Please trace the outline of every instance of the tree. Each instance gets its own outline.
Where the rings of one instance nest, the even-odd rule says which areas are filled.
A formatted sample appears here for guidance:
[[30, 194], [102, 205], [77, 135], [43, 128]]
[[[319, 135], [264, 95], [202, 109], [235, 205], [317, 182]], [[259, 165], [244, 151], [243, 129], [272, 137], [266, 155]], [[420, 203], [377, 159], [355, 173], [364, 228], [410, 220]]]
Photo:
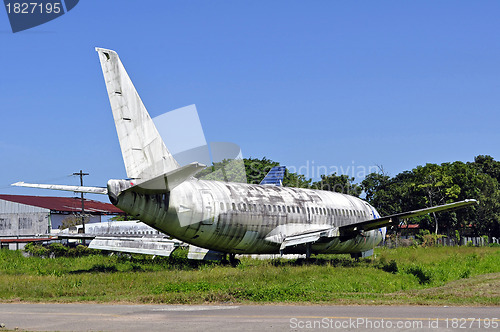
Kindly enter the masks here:
[[[415, 175], [415, 185], [416, 191], [422, 193], [425, 200], [426, 207], [431, 207], [436, 205], [440, 205], [453, 202], [458, 196], [460, 194], [461, 188], [457, 185], [453, 183], [453, 178], [446, 172], [448, 164], [436, 165], [438, 164], [427, 164], [424, 166], [417, 166], [413, 171]], [[432, 213], [435, 224], [434, 234], [438, 234], [439, 224], [436, 213]]]
[[271, 169], [271, 168], [275, 166], [279, 166], [279, 163], [263, 157], [262, 159], [252, 158], [245, 158], [244, 161], [245, 170], [248, 183], [253, 184], [259, 184], [264, 178]]
[[355, 178], [347, 175], [338, 175], [335, 173], [328, 175], [321, 175], [321, 180], [313, 183], [310, 188], [316, 189], [337, 192], [359, 197], [362, 191], [362, 187], [359, 185], [354, 183]]
[[474, 162], [472, 165], [477, 168], [480, 172], [488, 175], [495, 179], [500, 183], [500, 163], [499, 161], [495, 161], [492, 156], [486, 155], [479, 155], [474, 158]]

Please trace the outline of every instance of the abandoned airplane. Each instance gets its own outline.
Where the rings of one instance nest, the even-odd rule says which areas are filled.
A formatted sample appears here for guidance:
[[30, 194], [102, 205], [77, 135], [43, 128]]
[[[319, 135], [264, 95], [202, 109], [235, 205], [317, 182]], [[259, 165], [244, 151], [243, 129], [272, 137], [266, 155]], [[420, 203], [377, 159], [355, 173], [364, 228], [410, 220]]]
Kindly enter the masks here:
[[267, 184], [254, 184], [201, 180], [193, 177], [207, 166], [195, 162], [180, 167], [165, 145], [116, 52], [96, 47], [100, 60], [128, 178], [127, 180], [109, 180], [106, 188], [31, 184], [20, 182], [13, 185], [92, 193], [107, 194], [114, 205], [157, 230], [192, 245], [227, 254], [233, 259], [235, 254], [305, 254], [308, 258], [311, 254], [326, 253], [349, 253], [355, 257], [370, 255], [375, 247], [385, 236], [386, 226], [399, 224], [400, 220], [416, 216], [473, 205], [476, 200], [469, 200], [381, 217], [373, 206], [359, 198], [335, 192], [287, 187], [281, 186], [281, 181], [271, 181]]

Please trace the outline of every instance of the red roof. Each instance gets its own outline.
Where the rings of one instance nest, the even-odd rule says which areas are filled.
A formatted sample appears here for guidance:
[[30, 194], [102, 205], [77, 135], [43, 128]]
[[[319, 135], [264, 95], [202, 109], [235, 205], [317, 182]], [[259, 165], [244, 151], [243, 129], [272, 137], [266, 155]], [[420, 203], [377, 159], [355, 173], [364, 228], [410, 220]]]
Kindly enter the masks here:
[[[70, 212], [81, 212], [81, 198], [75, 197], [58, 197], [36, 196], [10, 195], [6, 195], [0, 194], [0, 199], [12, 202], [49, 209], [53, 211]], [[84, 207], [86, 213], [95, 214], [124, 214], [124, 212], [111, 204], [92, 200], [84, 199]]]

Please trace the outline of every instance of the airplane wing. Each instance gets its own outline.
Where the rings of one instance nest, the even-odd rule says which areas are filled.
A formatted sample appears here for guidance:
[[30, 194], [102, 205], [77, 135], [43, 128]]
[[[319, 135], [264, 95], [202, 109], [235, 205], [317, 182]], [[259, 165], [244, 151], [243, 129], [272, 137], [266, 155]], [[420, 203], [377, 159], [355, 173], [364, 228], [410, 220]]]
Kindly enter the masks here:
[[76, 192], [83, 193], [102, 194], [106, 195], [108, 193], [107, 188], [101, 187], [76, 186], [68, 185], [41, 184], [36, 184], [21, 182], [17, 182], [10, 185], [14, 186], [25, 187], [45, 189], [58, 190]]
[[266, 240], [281, 244], [280, 250], [282, 251], [291, 246], [301, 245], [309, 243], [315, 243], [323, 239], [332, 239], [336, 237], [344, 238], [348, 239], [354, 237], [364, 231], [368, 231], [384, 227], [391, 225], [398, 224], [400, 220], [436, 212], [451, 210], [477, 204], [477, 200], [469, 199], [463, 201], [411, 211], [378, 218], [338, 227], [327, 225], [323, 225], [299, 224], [295, 224], [296, 228], [278, 229], [280, 226], [268, 234]]
[[365, 221], [339, 227], [340, 237], [349, 237], [363, 231], [368, 231], [387, 226], [398, 224], [400, 220], [423, 215], [431, 213], [451, 210], [473, 205], [479, 203], [474, 199], [468, 199], [466, 200], [433, 207], [410, 211]]
[[181, 241], [176, 240], [142, 237], [135, 237], [97, 236], [89, 243], [89, 248], [94, 249], [132, 253], [144, 254], [160, 256], [170, 256], [170, 254], [182, 244]]
[[302, 244], [310, 243], [314, 243], [323, 238], [331, 238], [339, 236], [338, 227], [329, 227], [321, 230], [308, 231], [288, 236], [282, 242], [280, 247], [280, 251], [282, 251], [287, 247], [294, 246]]

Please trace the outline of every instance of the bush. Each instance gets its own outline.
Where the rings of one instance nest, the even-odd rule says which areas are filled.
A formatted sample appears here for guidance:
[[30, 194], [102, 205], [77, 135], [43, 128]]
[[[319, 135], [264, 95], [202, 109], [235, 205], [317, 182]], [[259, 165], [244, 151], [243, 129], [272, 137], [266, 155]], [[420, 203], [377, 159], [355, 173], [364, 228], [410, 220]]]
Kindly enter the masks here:
[[47, 246], [39, 245], [41, 244], [28, 243], [23, 250], [33, 256], [40, 257], [80, 257], [87, 256], [95, 254], [100, 254], [102, 251], [88, 248], [87, 246], [79, 245], [75, 248], [69, 248], [60, 243], [52, 243]]
[[432, 272], [428, 271], [423, 267], [422, 266], [412, 265], [405, 271], [409, 274], [410, 274], [414, 275], [418, 280], [420, 284], [428, 284], [431, 282], [432, 276]]
[[382, 268], [383, 271], [392, 273], [394, 274], [398, 272], [398, 268], [397, 264], [395, 260], [392, 260], [388, 263], [383, 265]]
[[28, 253], [33, 256], [40, 257], [47, 257], [50, 255], [50, 251], [48, 249], [41, 245], [30, 242], [25, 246], [24, 250]]
[[68, 252], [68, 248], [63, 245], [60, 243], [52, 243], [47, 248], [50, 254], [53, 254], [54, 257], [62, 257], [66, 256]]

